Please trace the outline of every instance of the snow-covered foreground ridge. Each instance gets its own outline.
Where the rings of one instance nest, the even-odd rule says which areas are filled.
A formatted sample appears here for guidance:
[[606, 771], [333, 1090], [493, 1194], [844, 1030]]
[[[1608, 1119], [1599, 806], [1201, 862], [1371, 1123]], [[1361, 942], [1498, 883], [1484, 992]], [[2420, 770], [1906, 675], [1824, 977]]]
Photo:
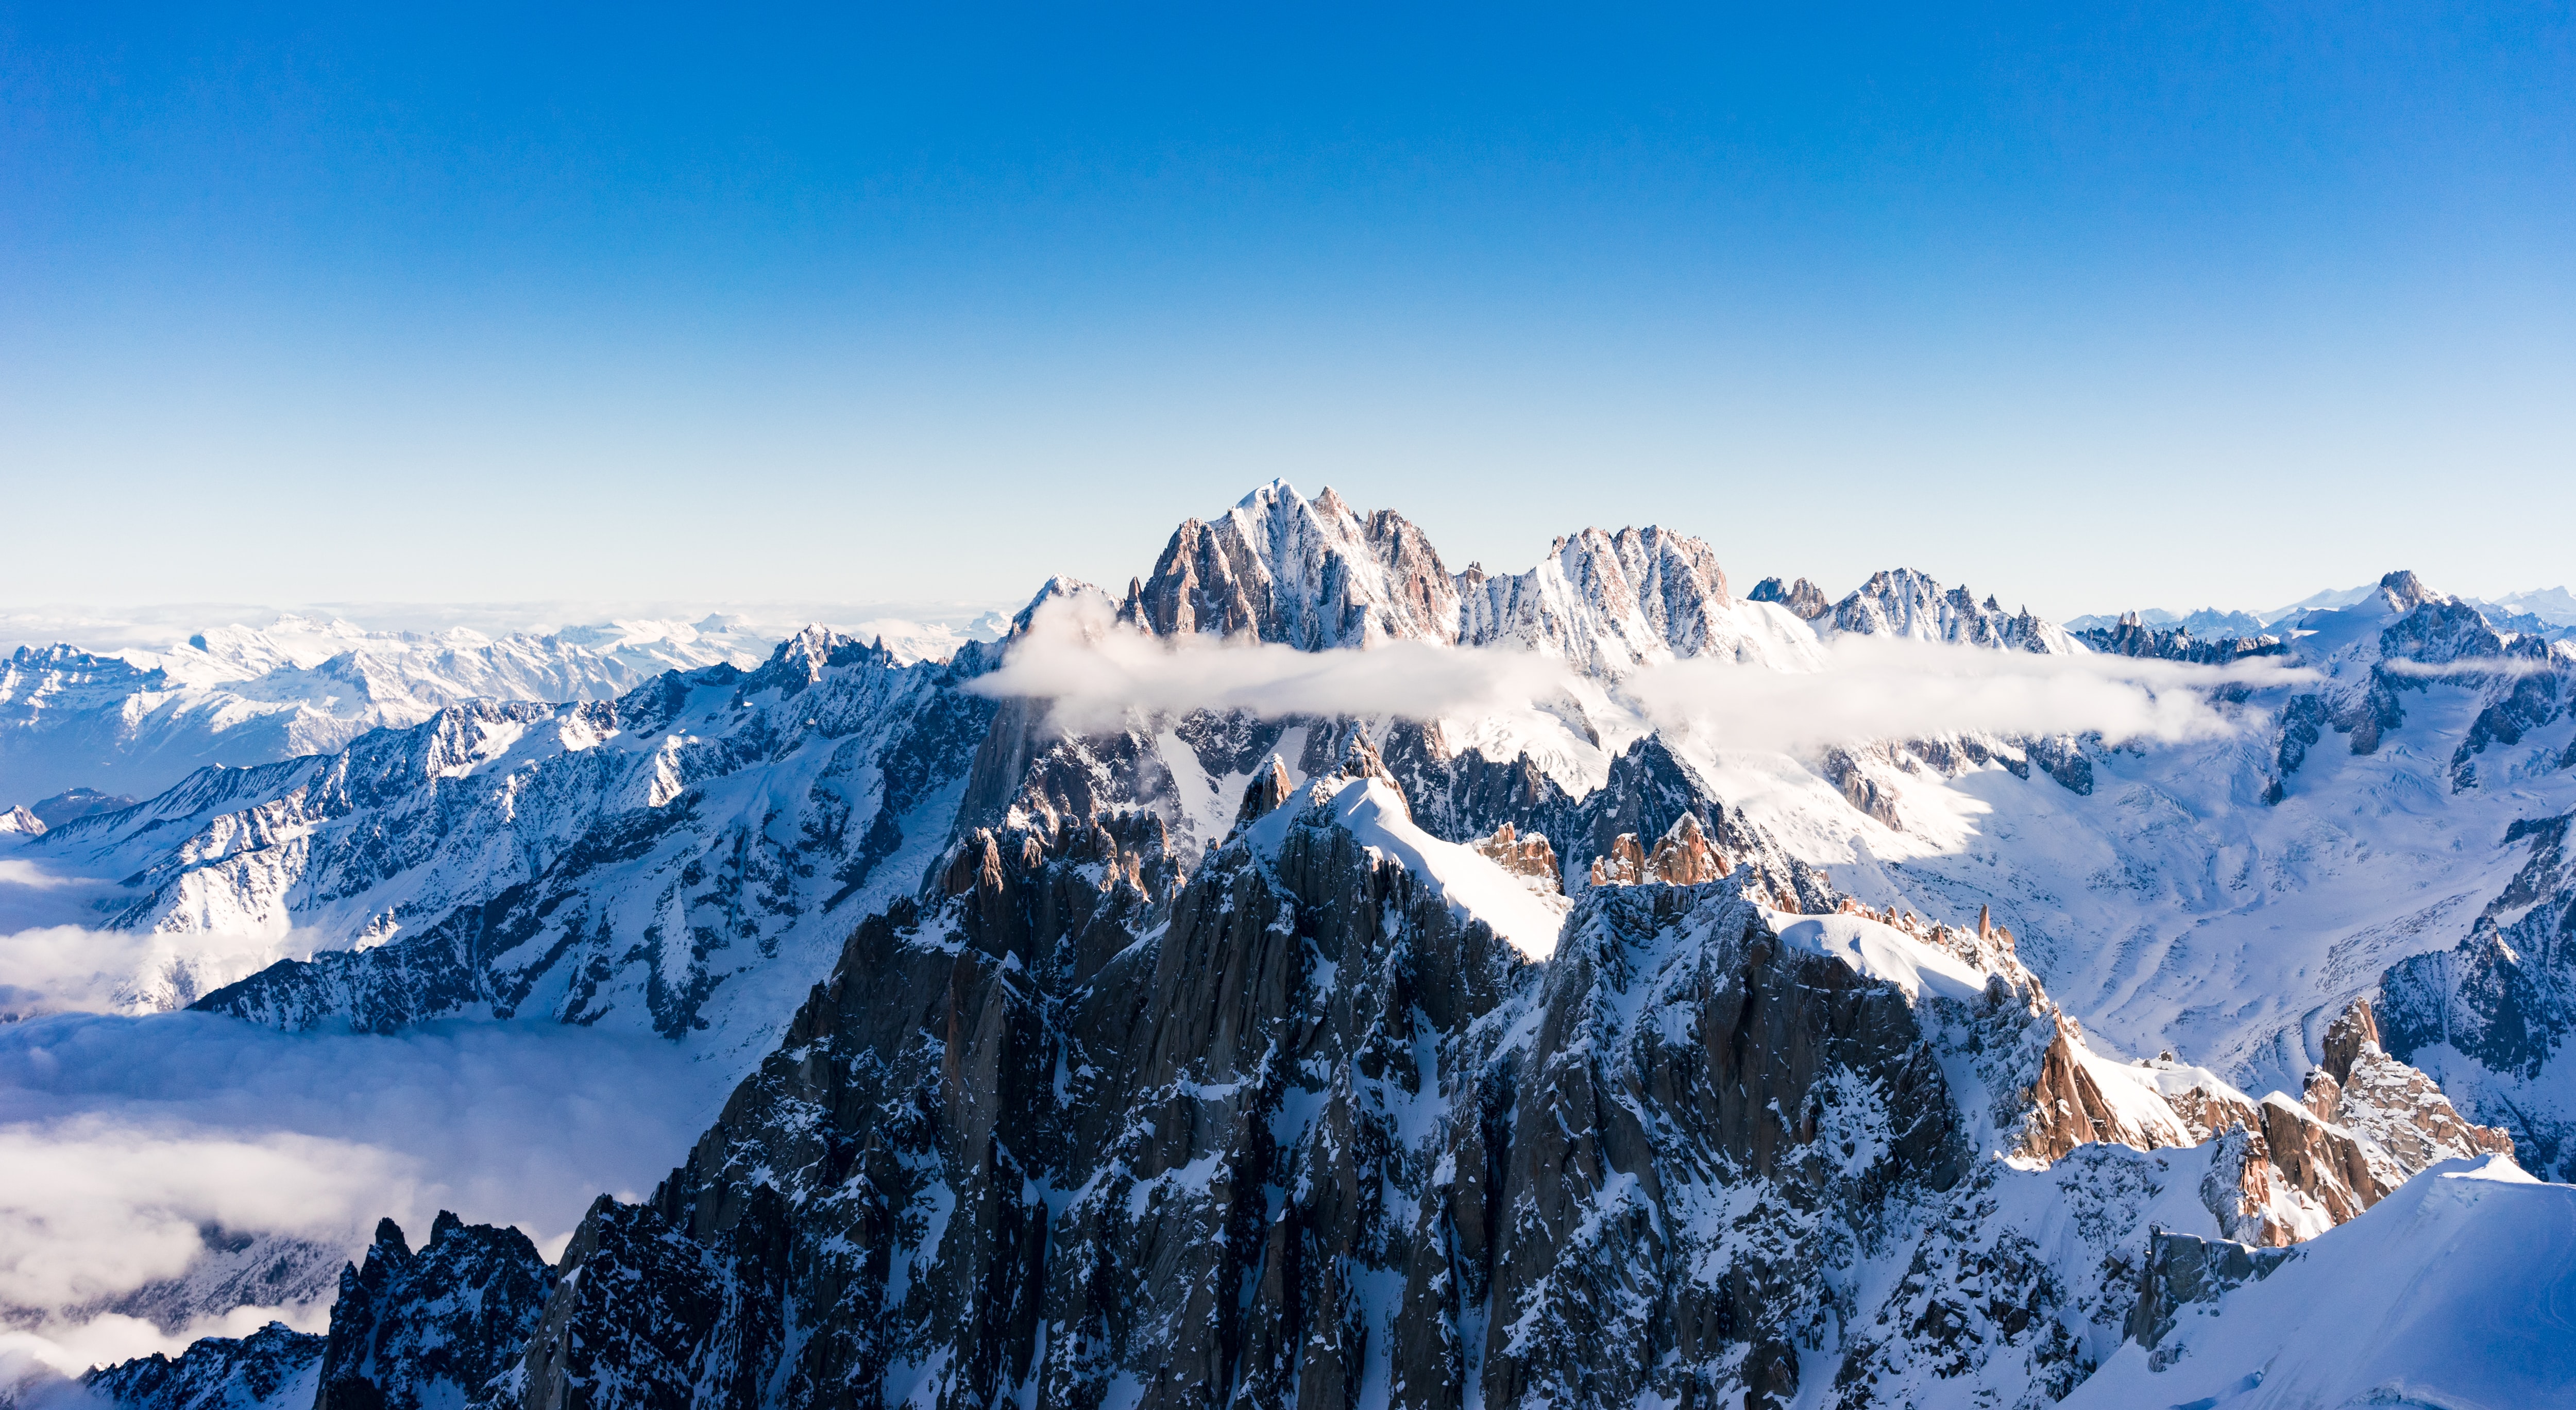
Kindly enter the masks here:
[[[1882, 573], [1838, 603], [1803, 582], [1734, 595], [1705, 544], [1660, 530], [1572, 535], [1528, 574], [1450, 573], [1413, 525], [1272, 485], [1212, 523], [1190, 522], [1123, 596], [1052, 582], [1001, 648], [919, 663], [811, 632], [753, 671], [705, 667], [586, 706], [463, 706], [320, 758], [200, 774], [166, 796], [20, 841], [10, 857], [114, 881], [106, 921], [145, 934], [299, 936], [316, 952], [198, 997], [199, 1007], [290, 1030], [537, 1015], [660, 1033], [747, 1074], [722, 1117], [649, 1201], [596, 1207], [534, 1304], [439, 1389], [350, 1351], [331, 1361], [391, 1396], [543, 1404], [1360, 1399], [1381, 1403], [2039, 1404], [2152, 1339], [2162, 1310], [2230, 1324], [2241, 1297], [2173, 1268], [2353, 1237], [2441, 1159], [2501, 1154], [2562, 1174], [2571, 1098], [2559, 1001], [2576, 910], [2561, 848], [2576, 802], [2569, 654], [2394, 573], [2369, 599], [2223, 644], [2131, 624], [2079, 637], [1911, 572]], [[2395, 1234], [2385, 1257], [2430, 1267], [2441, 1246]], [[188, 977], [166, 974], [136, 1005], [188, 998]]]

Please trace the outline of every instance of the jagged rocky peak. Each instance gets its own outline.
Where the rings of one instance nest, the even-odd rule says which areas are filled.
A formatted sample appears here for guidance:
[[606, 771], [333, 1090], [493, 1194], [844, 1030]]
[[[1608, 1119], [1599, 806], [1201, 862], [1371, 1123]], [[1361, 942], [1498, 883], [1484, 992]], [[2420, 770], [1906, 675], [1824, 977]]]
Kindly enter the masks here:
[[[1691, 885], [1720, 879], [1733, 873], [1733, 862], [1708, 840], [1695, 815], [1685, 812], [1673, 823], [1648, 854], [1634, 833], [1623, 833], [1615, 840], [1609, 854], [1594, 861], [1590, 875], [1591, 886], [1652, 884]], [[1781, 909], [1796, 911], [1796, 902], [1791, 898]]]
[[2207, 1071], [2166, 1057], [2123, 1064], [2093, 1053], [2075, 1022], [2060, 1013], [2033, 1080], [2016, 1152], [2027, 1159], [2056, 1162], [2088, 1143], [2115, 1143], [2146, 1150], [2217, 1143], [2199, 1195], [2225, 1237], [2254, 1246], [2277, 1247], [2305, 1240], [2359, 1216], [2419, 1172], [2442, 1160], [2512, 1152], [2508, 1134], [2464, 1121], [2430, 1078], [2379, 1050], [2367, 1000], [2356, 1000], [2329, 1030], [2327, 1064], [2309, 1073], [2301, 1100], [2274, 1091], [2257, 1101]]
[[1272, 482], [1214, 521], [1187, 520], [1176, 530], [1150, 577], [1132, 583], [1117, 618], [1161, 636], [1198, 633], [1250, 637], [1307, 649], [1365, 647], [1397, 639], [1480, 646], [1517, 645], [1561, 656], [1595, 676], [1617, 676], [1644, 662], [1684, 657], [1766, 655], [1780, 648], [1731, 612], [1736, 603], [1712, 549], [1702, 540], [1655, 526], [1586, 530], [1555, 540], [1546, 559], [1525, 573], [1494, 575], [1477, 563], [1451, 577], [1423, 531], [1389, 510], [1361, 516], [1329, 489], [1310, 503], [1283, 482]]
[[86, 1372], [80, 1382], [94, 1397], [127, 1410], [241, 1410], [245, 1407], [291, 1407], [296, 1410], [315, 1404], [318, 1370], [328, 1340], [324, 1336], [297, 1332], [281, 1322], [272, 1322], [245, 1338], [200, 1338], [175, 1359], [159, 1353]]
[[2378, 586], [2380, 592], [2394, 609], [2401, 612], [2408, 612], [2428, 602], [2449, 601], [2426, 586], [2411, 570], [2397, 570], [2385, 574], [2380, 580]]
[[1615, 676], [1647, 661], [1735, 654], [1745, 630], [1727, 613], [1734, 601], [1713, 550], [1702, 540], [1653, 526], [1608, 532], [1593, 527], [1555, 541], [1547, 558], [1526, 573], [1490, 577], [1478, 566], [1459, 576], [1459, 641], [1475, 645], [1517, 644], [1563, 656], [1593, 675]]
[[2466, 1121], [2430, 1076], [2389, 1055], [2381, 1045], [2374, 1006], [2367, 997], [2354, 1000], [2325, 1032], [2323, 1062], [2306, 1076], [2302, 1101], [2320, 1120], [2347, 1126], [2389, 1157], [2398, 1179], [2380, 1181], [2391, 1187], [2407, 1175], [2441, 1160], [2481, 1154], [2514, 1154], [2510, 1132]]
[[1308, 502], [1283, 480], [1263, 486], [1213, 522], [1188, 519], [1175, 532], [1149, 579], [1132, 584], [1119, 616], [1158, 635], [1248, 636], [1310, 650], [1402, 640], [1455, 641], [1458, 632], [1457, 588], [1427, 538], [1403, 517], [1385, 509], [1362, 517], [1329, 488]]
[[1238, 827], [1258, 820], [1286, 802], [1293, 790], [1286, 764], [1274, 753], [1246, 787], [1236, 819]]
[[1784, 589], [1780, 577], [1764, 578], [1748, 595], [1749, 601], [1777, 603], [1802, 619], [1812, 622], [1832, 612], [1833, 605], [1820, 588], [1804, 577], [1797, 579], [1795, 584]]
[[505, 1379], [534, 1330], [552, 1288], [553, 1274], [528, 1238], [515, 1228], [465, 1224], [452, 1212], [440, 1211], [422, 1248], [412, 1251], [395, 1221], [382, 1219], [363, 1265], [345, 1268], [320, 1369], [315, 1410], [445, 1410], [458, 1406], [516, 1404], [516, 1390]]
[[1467, 845], [1542, 893], [1561, 894], [1560, 861], [1547, 836], [1541, 832], [1518, 833], [1511, 822], [1503, 822], [1491, 834], [1470, 841]]
[[[1335, 778], [1357, 780], [1375, 779], [1384, 782], [1402, 796], [1402, 786], [1388, 769], [1381, 753], [1365, 728], [1353, 728]], [[1330, 781], [1319, 781], [1319, 787], [1328, 786]]]
[[1866, 635], [1880, 635], [2063, 655], [2081, 650], [2063, 628], [2023, 610], [2008, 614], [1991, 595], [1981, 604], [1966, 586], [1945, 589], [1929, 575], [1913, 569], [1882, 570], [1833, 607], [1830, 619], [1833, 630]]
[[2247, 657], [2285, 654], [2289, 647], [2276, 635], [2261, 633], [2203, 639], [2195, 637], [2188, 624], [2160, 628], [2147, 624], [2140, 612], [2125, 612], [2113, 627], [2093, 626], [2075, 633], [2077, 638], [2096, 651], [2132, 657], [2188, 661], [2201, 664], [2223, 665]]
[[48, 829], [43, 821], [23, 805], [15, 805], [0, 814], [0, 834], [40, 835]]

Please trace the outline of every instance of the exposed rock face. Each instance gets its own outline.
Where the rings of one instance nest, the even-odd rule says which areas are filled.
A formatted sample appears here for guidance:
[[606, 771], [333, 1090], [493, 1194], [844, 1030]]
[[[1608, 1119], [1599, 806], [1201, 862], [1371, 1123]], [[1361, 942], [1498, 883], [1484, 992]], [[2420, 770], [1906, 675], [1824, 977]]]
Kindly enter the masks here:
[[2153, 1235], [2140, 1296], [2126, 1326], [2128, 1337], [2152, 1350], [2173, 1327], [2180, 1307], [2213, 1302], [2231, 1288], [2263, 1279], [2296, 1255], [2295, 1250], [2257, 1247], [2160, 1230]]
[[1292, 790], [1284, 762], [1274, 756], [1246, 788], [1236, 820], [1238, 826], [1256, 821], [1287, 802]]
[[2030, 1114], [2021, 1130], [2021, 1153], [2053, 1161], [2090, 1142], [2117, 1143], [2144, 1150], [2218, 1142], [2212, 1170], [2202, 1187], [2202, 1200], [2228, 1238], [2267, 1248], [2295, 1243], [2359, 1215], [2416, 1173], [2442, 1160], [2510, 1150], [2509, 1136], [2462, 1120], [2433, 1081], [2378, 1049], [2367, 1000], [2355, 1002], [2328, 1030], [2326, 1065], [2309, 1074], [2301, 1100], [2275, 1092], [2256, 1102], [2207, 1071], [2167, 1060], [2118, 1065], [2091, 1054], [2072, 1023], [2060, 1016], [2030, 1091]]
[[1512, 824], [1506, 821], [1487, 837], [1471, 840], [1469, 845], [1508, 872], [1527, 881], [1543, 892], [1561, 894], [1559, 860], [1544, 833], [1517, 834]]
[[1648, 661], [1715, 656], [1733, 660], [1747, 648], [1745, 629], [1727, 611], [1733, 601], [1713, 551], [1704, 541], [1651, 526], [1608, 533], [1594, 528], [1556, 541], [1540, 566], [1518, 575], [1488, 576], [1477, 566], [1458, 576], [1459, 641], [1475, 645], [1519, 644], [1566, 657], [1590, 675], [1612, 678]]
[[1688, 814], [1706, 837], [1734, 863], [1757, 870], [1772, 893], [1802, 897], [1807, 908], [1830, 907], [1830, 892], [1821, 875], [1749, 826], [1738, 811], [1722, 802], [1658, 736], [1640, 739], [1612, 759], [1604, 782], [1577, 799], [1522, 759], [1500, 765], [1472, 751], [1440, 759], [1425, 745], [1421, 728], [1399, 725], [1386, 738], [1381, 756], [1411, 804], [1416, 821], [1436, 835], [1461, 841], [1486, 834], [1507, 821], [1524, 835], [1535, 831], [1548, 836], [1568, 879], [1588, 877], [1592, 861], [1612, 854], [1622, 834], [1660, 838]]
[[1455, 641], [1459, 593], [1422, 532], [1389, 510], [1361, 517], [1328, 488], [1310, 503], [1281, 481], [1256, 491], [1213, 523], [1189, 519], [1174, 533], [1150, 579], [1133, 585], [1120, 616], [1159, 635], [1244, 635], [1310, 650], [1401, 640]]
[[313, 1406], [326, 1337], [296, 1332], [274, 1321], [246, 1338], [201, 1338], [174, 1360], [159, 1353], [86, 1373], [80, 1380], [94, 1395], [126, 1410], [305, 1410]]
[[1213, 522], [1186, 520], [1171, 538], [1151, 577], [1132, 584], [1117, 616], [1157, 635], [1241, 635], [1307, 649], [1369, 646], [1392, 640], [1530, 648], [1559, 656], [1593, 677], [1614, 678], [1646, 662], [1699, 657], [1764, 661], [1798, 649], [1758, 621], [1741, 620], [1713, 551], [1704, 541], [1651, 526], [1608, 532], [1592, 527], [1556, 541], [1542, 563], [1522, 574], [1489, 575], [1479, 564], [1451, 577], [1420, 530], [1388, 510], [1361, 516], [1329, 489], [1310, 502], [1274, 481]]
[[[1709, 843], [1696, 818], [1685, 812], [1659, 840], [1651, 854], [1646, 853], [1634, 834], [1622, 834], [1614, 843], [1611, 854], [1594, 862], [1589, 877], [1593, 886], [1646, 884], [1691, 885], [1723, 878], [1734, 870], [1732, 862]], [[1794, 900], [1785, 909], [1797, 910]]]
[[2512, 1135], [2518, 1162], [2550, 1179], [2576, 1179], [2576, 1115], [2552, 1089], [2571, 1061], [2567, 1037], [2576, 1024], [2576, 858], [2567, 845], [2571, 815], [2519, 821], [2506, 831], [2505, 845], [2529, 844], [2529, 858], [2505, 889], [2487, 905], [2457, 948], [2404, 960], [2383, 974], [2375, 1025], [2395, 1060], [2421, 1065], [2468, 1109]]
[[2379, 1181], [2386, 1188], [2439, 1161], [2487, 1153], [2514, 1154], [2514, 1143], [2508, 1131], [2466, 1122], [2437, 1085], [2423, 1073], [2388, 1055], [2381, 1047], [2371, 1001], [2356, 999], [2325, 1032], [2325, 1063], [2311, 1075], [2310, 1108], [2323, 1120], [2347, 1125], [2385, 1155], [2397, 1178]]
[[[755, 1406], [765, 1403], [756, 1375], [778, 1356], [784, 1317], [779, 1247], [755, 1247], [755, 1239], [776, 1226], [776, 1195], [763, 1188], [742, 1220], [708, 1247], [681, 1237], [649, 1206], [622, 1206], [603, 1195], [566, 1249], [562, 1277], [516, 1375], [517, 1403], [532, 1410], [665, 1410], [699, 1406]], [[720, 1319], [730, 1335], [718, 1341], [706, 1334]]]
[[2124, 614], [2115, 627], [2086, 629], [2074, 635], [2097, 652], [2223, 666], [2245, 658], [2286, 654], [2288, 645], [2275, 635], [2263, 634], [2202, 640], [2195, 637], [2187, 626], [2161, 630], [2146, 626], [2135, 612]]
[[525, 1235], [512, 1228], [463, 1224], [454, 1214], [441, 1211], [423, 1248], [414, 1253], [393, 1220], [382, 1220], [363, 1264], [345, 1269], [320, 1370], [315, 1410], [439, 1410], [500, 1397], [515, 1399], [514, 1388], [493, 1384], [511, 1369], [534, 1329], [553, 1282], [549, 1270]]
[[[2195, 1132], [2176, 1120], [2166, 1105], [2113, 1097], [2106, 1087], [2106, 1075], [2098, 1072], [2073, 1023], [2060, 1015], [2030, 1093], [2031, 1113], [2022, 1130], [2020, 1151], [2033, 1158], [2055, 1161], [2088, 1142], [2120, 1143], [2145, 1150], [2196, 1143], [2213, 1133], [2208, 1130]], [[2232, 1126], [2243, 1118], [2230, 1109], [2216, 1118]]]
[[1748, 596], [1748, 600], [1759, 602], [1776, 602], [1804, 620], [1812, 622], [1832, 612], [1832, 603], [1818, 587], [1801, 576], [1793, 586], [1783, 590], [1779, 577], [1765, 578]]
[[1646, 855], [1635, 834], [1622, 833], [1614, 842], [1610, 852], [1592, 863], [1588, 884], [1595, 886], [1642, 884], [1646, 879]]

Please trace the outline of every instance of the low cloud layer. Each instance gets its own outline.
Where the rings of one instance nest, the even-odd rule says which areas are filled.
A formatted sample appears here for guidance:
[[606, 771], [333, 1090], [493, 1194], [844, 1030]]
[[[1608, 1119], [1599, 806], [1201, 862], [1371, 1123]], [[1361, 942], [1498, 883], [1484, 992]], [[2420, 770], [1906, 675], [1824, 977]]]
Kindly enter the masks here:
[[309, 959], [321, 936], [299, 931], [274, 939], [201, 932], [178, 934], [104, 930], [69, 925], [37, 927], [0, 936], [0, 1019], [17, 1020], [49, 1014], [78, 1012], [140, 1014], [174, 1010], [282, 959]]
[[358, 1253], [377, 1217], [394, 1216], [417, 1243], [440, 1207], [473, 1221], [519, 1225], [549, 1254], [558, 1251], [591, 1200], [603, 1191], [634, 1199], [653, 1186], [711, 1117], [727, 1084], [719, 1064], [693, 1061], [664, 1039], [544, 1023], [435, 1023], [394, 1036], [277, 1032], [216, 1015], [178, 1013], [136, 1018], [68, 1014], [0, 1027], [0, 1303], [16, 1328], [0, 1337], [0, 1359], [68, 1366], [174, 1349], [198, 1328], [174, 1338], [148, 1323], [120, 1316], [60, 1315], [178, 1274], [197, 1256], [200, 1227], [290, 1236]]
[[1056, 598], [1043, 605], [1001, 668], [977, 680], [971, 688], [994, 698], [1025, 697], [1048, 700], [1056, 723], [1074, 733], [1113, 728], [1129, 709], [1176, 715], [1199, 709], [1248, 712], [1265, 717], [1342, 714], [1428, 718], [1506, 709], [1562, 695], [1568, 679], [1563, 662], [1530, 653], [1458, 649], [1402, 641], [1367, 651], [1304, 652], [1278, 644], [1224, 643], [1188, 636], [1169, 644], [1112, 624], [1105, 608], [1089, 599]]
[[2228, 685], [2260, 686], [2304, 679], [2307, 673], [2265, 657], [2221, 667], [2100, 654], [2051, 655], [1868, 637], [1838, 639], [1828, 647], [1826, 669], [1809, 673], [1788, 673], [1718, 662], [1680, 661], [1641, 671], [1621, 688], [1653, 723], [1706, 735], [1721, 747], [1799, 752], [1850, 743], [1974, 732], [2010, 736], [2098, 733], [2112, 743], [2141, 739], [2170, 742], [2226, 736], [2239, 726], [2213, 705], [2210, 693]]
[[2427, 678], [2454, 678], [2480, 676], [2519, 677], [2576, 671], [2576, 660], [2564, 653], [2545, 657], [2490, 657], [2462, 658], [2444, 662], [2423, 662], [2405, 658], [2389, 658], [2380, 663], [2381, 669], [2396, 675]]
[[[2234, 728], [2208, 698], [2216, 687], [2293, 682], [2306, 674], [2269, 657], [2218, 667], [2098, 654], [2054, 656], [1880, 638], [1841, 638], [1824, 648], [1824, 669], [1797, 673], [1717, 661], [1687, 660], [1644, 667], [1610, 686], [1611, 701], [1656, 726], [1692, 731], [1723, 747], [1797, 752], [1840, 744], [1961, 732], [2025, 735], [2097, 732], [2115, 742], [2141, 738], [2168, 741], [2224, 735]], [[1004, 666], [975, 683], [981, 694], [1048, 700], [1056, 723], [1074, 733], [1115, 727], [1130, 711], [1175, 715], [1198, 709], [1246, 711], [1260, 716], [1337, 715], [1454, 718], [1569, 702], [1592, 692], [1564, 661], [1527, 650], [1398, 643], [1367, 651], [1302, 652], [1276, 644], [1222, 644], [1190, 637], [1170, 645], [1112, 625], [1100, 605], [1062, 599], [1045, 605]]]

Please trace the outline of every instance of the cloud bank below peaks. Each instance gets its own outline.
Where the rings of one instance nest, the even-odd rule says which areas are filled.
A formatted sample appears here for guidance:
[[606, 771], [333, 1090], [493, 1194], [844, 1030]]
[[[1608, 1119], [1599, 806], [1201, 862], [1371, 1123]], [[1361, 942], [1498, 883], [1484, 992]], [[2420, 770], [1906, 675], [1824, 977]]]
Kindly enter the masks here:
[[1821, 668], [1798, 672], [1710, 659], [1651, 663], [1611, 682], [1587, 679], [1560, 657], [1524, 649], [1399, 642], [1371, 649], [1304, 652], [1279, 644], [1223, 643], [1197, 636], [1166, 642], [1114, 622], [1103, 602], [1062, 597], [1042, 604], [1002, 665], [971, 687], [987, 697], [1044, 700], [1056, 726], [1075, 734], [1121, 728], [1134, 717], [1237, 710], [1266, 718], [1334, 715], [1459, 720], [1500, 713], [1611, 709], [1723, 748], [1799, 753], [1871, 741], [1974, 732], [2010, 736], [2098, 733], [2110, 742], [2174, 742], [2231, 735], [2241, 726], [2211, 699], [2223, 687], [2289, 684], [2314, 675], [2271, 657], [2213, 666], [2100, 654], [2047, 655], [1877, 637], [1845, 636], [1820, 643]]

